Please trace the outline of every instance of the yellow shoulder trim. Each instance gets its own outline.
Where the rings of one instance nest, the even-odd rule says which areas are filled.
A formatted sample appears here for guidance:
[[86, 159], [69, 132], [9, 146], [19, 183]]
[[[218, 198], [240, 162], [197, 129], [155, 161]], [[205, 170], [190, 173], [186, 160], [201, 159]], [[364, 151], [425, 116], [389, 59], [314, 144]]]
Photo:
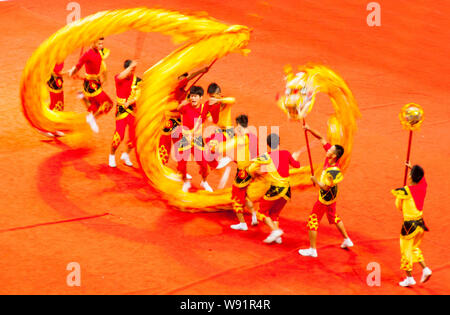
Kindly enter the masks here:
[[104, 59], [108, 58], [108, 57], [110, 54], [110, 49], [104, 48], [101, 51], [100, 49], [100, 53], [102, 57], [102, 59]]
[[408, 190], [406, 186], [404, 187], [391, 190], [391, 193], [396, 197], [400, 199], [406, 199], [410, 198], [409, 189]]

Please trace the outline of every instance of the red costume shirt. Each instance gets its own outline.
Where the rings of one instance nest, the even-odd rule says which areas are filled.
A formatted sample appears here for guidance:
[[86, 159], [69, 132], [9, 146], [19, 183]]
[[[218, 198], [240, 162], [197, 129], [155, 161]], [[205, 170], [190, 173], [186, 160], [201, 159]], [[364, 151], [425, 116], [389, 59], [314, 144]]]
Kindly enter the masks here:
[[61, 71], [63, 70], [64, 66], [64, 62], [58, 64], [56, 64], [53, 70], [54, 73], [58, 75], [61, 75]]
[[201, 104], [197, 107], [193, 107], [192, 103], [189, 103], [185, 105], [178, 111], [181, 113], [182, 117], [182, 122], [183, 126], [191, 130], [195, 127], [195, 124], [196, 120], [200, 118], [201, 114]]
[[285, 178], [289, 177], [289, 166], [291, 166], [295, 168], [299, 168], [300, 167], [300, 163], [293, 158], [290, 152], [289, 152], [285, 150], [277, 150], [269, 153], [270, 156], [280, 176], [284, 177]]
[[102, 57], [100, 53], [97, 49], [91, 48], [85, 53], [83, 55], [76, 66], [77, 69], [81, 69], [81, 68], [84, 64], [86, 72], [89, 75], [99, 75], [100, 73], [101, 66], [102, 62]]
[[134, 76], [129, 76], [123, 79], [119, 79], [118, 76], [120, 75], [116, 75], [115, 78], [116, 91], [117, 97], [123, 99], [127, 100], [131, 94], [133, 81], [134, 81]]
[[205, 122], [208, 117], [208, 113], [209, 115], [210, 113], [214, 124], [217, 124], [219, 120], [220, 111], [221, 107], [221, 103], [219, 102], [214, 103], [216, 104], [210, 105], [209, 103], [209, 99], [203, 106], [201, 116], [203, 122]]

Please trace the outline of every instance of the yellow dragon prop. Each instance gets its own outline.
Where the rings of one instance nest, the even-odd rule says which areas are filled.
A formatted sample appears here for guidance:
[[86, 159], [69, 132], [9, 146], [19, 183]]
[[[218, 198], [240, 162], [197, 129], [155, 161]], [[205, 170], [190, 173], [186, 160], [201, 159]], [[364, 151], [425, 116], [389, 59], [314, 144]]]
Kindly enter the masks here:
[[[181, 182], [176, 172], [162, 164], [158, 151], [159, 141], [166, 118], [165, 113], [176, 108], [178, 104], [172, 100], [171, 96], [178, 83], [177, 78], [180, 74], [210, 63], [233, 52], [248, 54], [247, 46], [250, 36], [250, 31], [247, 27], [238, 25], [228, 26], [202, 14], [188, 15], [161, 9], [139, 8], [99, 12], [64, 27], [49, 38], [36, 50], [28, 61], [22, 75], [20, 90], [23, 113], [31, 125], [38, 130], [48, 132], [64, 131], [66, 140], [86, 137], [89, 131], [84, 114], [69, 112], [56, 112], [49, 110], [45, 99], [49, 97], [44, 86], [55, 64], [64, 61], [67, 56], [78, 48], [89, 46], [95, 39], [132, 30], [144, 32], [156, 32], [171, 36], [175, 42], [185, 44], [146, 71], [143, 78], [142, 94], [137, 103], [136, 122], [136, 150], [139, 163], [150, 183], [170, 205], [186, 211], [214, 211], [231, 208], [231, 189], [224, 189], [213, 192], [200, 191], [193, 193], [184, 193], [181, 189]], [[355, 118], [359, 112], [350, 91], [342, 80], [329, 70], [321, 69], [314, 79], [316, 85], [323, 88], [316, 90], [330, 94], [337, 113], [330, 120], [329, 134], [333, 142], [342, 143], [347, 151], [343, 161], [347, 162], [350, 155], [353, 135], [356, 129]], [[291, 182], [293, 186], [310, 187], [309, 170], [303, 168], [292, 173]], [[267, 188], [263, 181], [256, 181], [249, 187], [249, 197], [254, 200], [262, 196]]]

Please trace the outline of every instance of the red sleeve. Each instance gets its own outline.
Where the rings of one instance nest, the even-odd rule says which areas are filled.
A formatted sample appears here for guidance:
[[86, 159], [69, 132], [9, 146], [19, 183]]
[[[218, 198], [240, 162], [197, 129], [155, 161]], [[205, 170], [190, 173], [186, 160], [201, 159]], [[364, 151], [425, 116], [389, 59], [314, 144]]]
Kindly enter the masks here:
[[203, 106], [202, 108], [201, 117], [203, 123], [206, 122], [208, 113], [209, 111], [209, 101], [206, 101]]
[[182, 115], [186, 115], [187, 107], [188, 105], [189, 107], [190, 103], [188, 103], [186, 104], [179, 109], [180, 114]]
[[325, 151], [328, 151], [332, 146], [330, 143], [326, 143], [323, 147]]
[[300, 168], [300, 163], [292, 157], [291, 153], [289, 152], [288, 151], [289, 157], [289, 163], [292, 167], [296, 168]]
[[214, 124], [217, 124], [219, 120], [220, 111], [221, 105], [221, 103], [217, 103], [213, 105], [212, 105], [210, 109], [210, 111], [212, 118]]
[[78, 64], [76, 65], [76, 69], [81, 69], [84, 64], [85, 64], [89, 57], [89, 55], [88, 55], [90, 51], [89, 49], [88, 51], [83, 54], [83, 55], [79, 60]]
[[187, 78], [183, 78], [185, 79], [180, 80], [178, 85], [178, 89], [183, 89], [183, 91], [188, 84], [189, 80]]
[[63, 70], [64, 64], [64, 62], [61, 63], [57, 64], [56, 64], [53, 71], [55, 72], [53, 73], [59, 74], [61, 74], [59, 73]]
[[179, 81], [177, 86], [175, 90], [175, 98], [178, 102], [182, 102], [185, 98], [186, 100], [187, 92], [184, 90], [187, 85], [189, 81], [186, 78]]

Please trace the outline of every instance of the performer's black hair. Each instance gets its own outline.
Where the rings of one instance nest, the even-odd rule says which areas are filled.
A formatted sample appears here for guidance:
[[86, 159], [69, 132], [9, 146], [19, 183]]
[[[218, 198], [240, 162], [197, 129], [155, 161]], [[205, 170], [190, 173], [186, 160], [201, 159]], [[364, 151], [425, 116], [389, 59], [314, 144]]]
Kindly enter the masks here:
[[340, 159], [344, 153], [344, 148], [340, 145], [334, 145], [335, 147], [336, 161]]
[[124, 69], [128, 68], [132, 62], [132, 60], [128, 59], [126, 61], [125, 59], [124, 65]]
[[236, 117], [236, 123], [241, 126], [245, 128], [249, 127], [248, 126], [248, 116], [243, 114], [244, 115], [238, 115], [240, 116]]
[[192, 94], [195, 95], [199, 95], [201, 98], [204, 94], [204, 89], [200, 86], [192, 86], [189, 91], [188, 99]]
[[273, 149], [277, 149], [279, 145], [280, 141], [280, 139], [278, 135], [274, 133], [268, 135], [267, 139], [267, 143], [270, 148]]
[[210, 94], [221, 93], [221, 89], [219, 85], [216, 83], [212, 83], [208, 86], [207, 93]]
[[418, 165], [414, 165], [411, 170], [411, 178], [414, 183], [419, 183], [423, 177], [424, 175], [424, 171], [422, 167]]

